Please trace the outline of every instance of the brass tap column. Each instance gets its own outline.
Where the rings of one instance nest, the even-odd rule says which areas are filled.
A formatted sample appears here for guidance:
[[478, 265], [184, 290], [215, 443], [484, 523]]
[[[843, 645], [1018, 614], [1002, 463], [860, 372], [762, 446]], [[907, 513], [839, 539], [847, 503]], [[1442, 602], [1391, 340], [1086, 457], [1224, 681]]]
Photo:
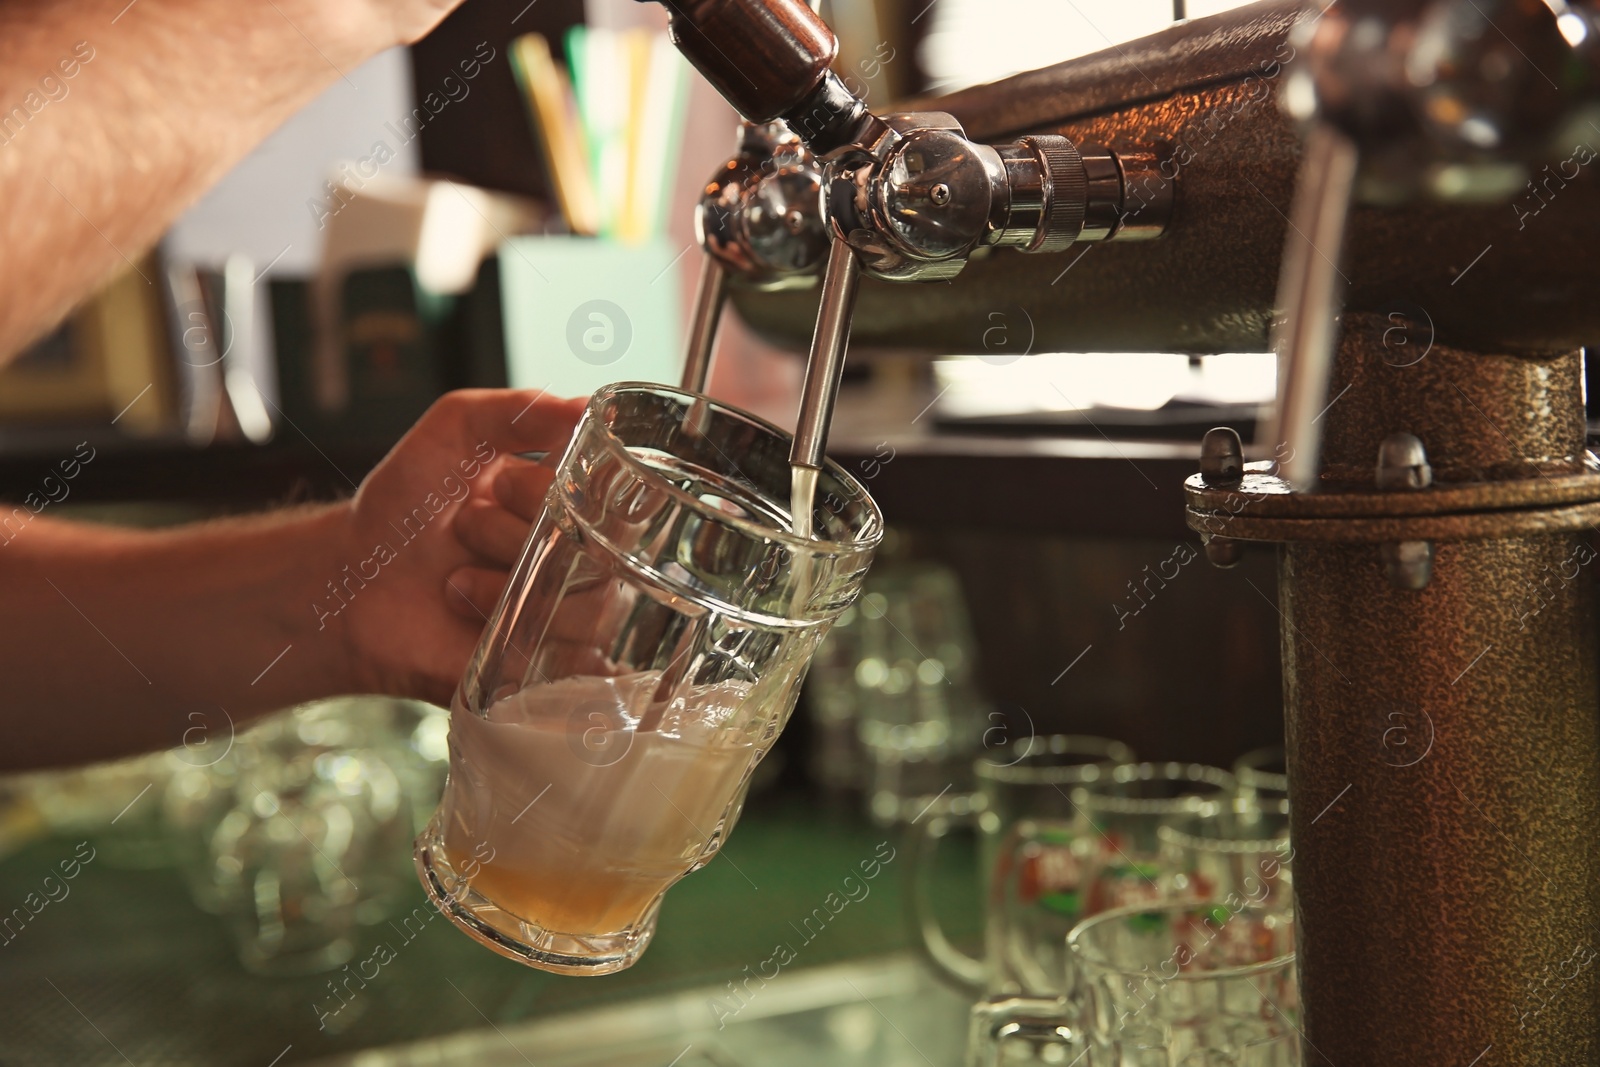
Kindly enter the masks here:
[[1521, 1065], [1600, 1064], [1600, 683], [1592, 540], [1600, 514], [1600, 476], [1585, 451], [1580, 356], [1487, 355], [1451, 349], [1391, 319], [1347, 314], [1326, 409], [1318, 492], [1292, 495], [1266, 464], [1230, 465], [1227, 431], [1212, 431], [1205, 474], [1189, 479], [1187, 517], [1217, 561], [1229, 559], [1233, 542], [1280, 541], [1280, 590], [1305, 1060], [1309, 1064]]

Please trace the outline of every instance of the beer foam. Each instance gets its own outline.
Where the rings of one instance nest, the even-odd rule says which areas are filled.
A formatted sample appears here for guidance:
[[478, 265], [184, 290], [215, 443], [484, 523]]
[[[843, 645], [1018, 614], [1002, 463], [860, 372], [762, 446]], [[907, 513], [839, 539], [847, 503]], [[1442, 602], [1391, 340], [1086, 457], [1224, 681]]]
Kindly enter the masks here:
[[660, 893], [706, 858], [708, 844], [722, 839], [725, 818], [760, 753], [753, 736], [730, 725], [736, 717], [751, 722], [747, 682], [680, 688], [668, 701], [658, 729], [639, 731], [662, 675], [655, 671], [616, 677], [579, 677], [534, 685], [495, 701], [480, 717], [457, 701], [451, 721], [452, 772], [445, 798], [445, 843], [453, 864], [473, 888], [528, 924], [564, 934], [597, 935], [619, 932], [644, 919]]

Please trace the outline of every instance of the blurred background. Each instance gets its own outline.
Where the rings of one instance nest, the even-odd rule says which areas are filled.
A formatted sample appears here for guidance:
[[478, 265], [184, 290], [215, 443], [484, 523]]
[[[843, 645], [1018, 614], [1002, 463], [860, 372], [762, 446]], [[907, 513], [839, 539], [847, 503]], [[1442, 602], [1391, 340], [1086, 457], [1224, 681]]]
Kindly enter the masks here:
[[[441, 788], [446, 716], [424, 705], [358, 697], [289, 711], [245, 733], [223, 717], [197, 723], [181, 749], [110, 766], [0, 779], [0, 1063], [296, 1063], [409, 1040], [543, 1018], [621, 997], [730, 984], [769, 954], [783, 916], [805, 912], [944, 791], [969, 792], [974, 757], [1033, 736], [1065, 732], [1118, 738], [1146, 757], [1230, 765], [1241, 753], [1282, 742], [1274, 561], [1258, 552], [1226, 576], [1206, 565], [1182, 520], [1181, 480], [1196, 469], [1200, 433], [1220, 421], [1248, 430], [1275, 387], [1270, 355], [1035, 353], [1024, 322], [1001, 318], [984, 351], [934, 360], [903, 352], [853, 351], [830, 453], [869, 487], [893, 529], [862, 600], [840, 623], [810, 675], [802, 708], [762, 772], [728, 854], [669, 895], [657, 943], [637, 968], [597, 983], [552, 977], [492, 956], [433, 918], [410, 871], [410, 840]], [[95, 450], [52, 513], [94, 522], [161, 525], [346, 495], [435, 397], [454, 387], [510, 385], [575, 396], [613, 379], [675, 380], [700, 256], [692, 215], [702, 185], [733, 149], [736, 115], [660, 38], [662, 10], [630, 0], [470, 0], [426, 40], [355, 69], [270, 138], [174, 226], [160, 248], [0, 375], [0, 493], [18, 503], [84, 442]], [[838, 67], [875, 107], [1089, 54], [1236, 3], [1152, 0], [824, 0], [823, 13], [842, 39]], [[804, 362], [729, 318], [709, 392], [791, 426]], [[888, 863], [871, 903], [850, 909], [805, 951], [804, 966], [880, 957], [911, 945], [901, 906], [906, 864]], [[957, 836], [934, 859], [933, 897], [957, 941], [979, 934], [973, 843]], [[600, 360], [569, 341], [594, 300], [615, 306], [633, 340]], [[883, 1027], [870, 1011], [839, 1022], [866, 1049]], [[899, 1046], [879, 1061], [921, 1063], [927, 1056]]]

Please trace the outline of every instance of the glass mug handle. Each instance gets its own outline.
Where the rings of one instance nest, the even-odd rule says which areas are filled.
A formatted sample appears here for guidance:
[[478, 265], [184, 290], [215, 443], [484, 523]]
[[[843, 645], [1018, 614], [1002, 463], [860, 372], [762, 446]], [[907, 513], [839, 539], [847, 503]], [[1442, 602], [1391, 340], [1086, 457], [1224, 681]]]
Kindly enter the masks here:
[[990, 978], [989, 968], [984, 961], [971, 957], [952, 944], [945, 934], [934, 911], [928, 890], [939, 840], [945, 836], [953, 824], [970, 825], [975, 824], [978, 796], [974, 794], [960, 798], [969, 802], [960, 807], [960, 815], [949, 809], [957, 807], [954, 803], [938, 814], [930, 812], [926, 820], [912, 825], [908, 843], [910, 854], [910, 875], [907, 881], [907, 910], [915, 929], [917, 946], [938, 972], [958, 985], [974, 993], [982, 993], [987, 989]]
[[1068, 1055], [1083, 1048], [1083, 1040], [1065, 1019], [1069, 1006], [1065, 997], [1044, 998], [1017, 996], [1007, 996], [979, 1001], [973, 1008], [969, 1033], [967, 1067], [1001, 1067], [1006, 1043], [1022, 1040], [1034, 1045], [1057, 1044], [1066, 1047]]

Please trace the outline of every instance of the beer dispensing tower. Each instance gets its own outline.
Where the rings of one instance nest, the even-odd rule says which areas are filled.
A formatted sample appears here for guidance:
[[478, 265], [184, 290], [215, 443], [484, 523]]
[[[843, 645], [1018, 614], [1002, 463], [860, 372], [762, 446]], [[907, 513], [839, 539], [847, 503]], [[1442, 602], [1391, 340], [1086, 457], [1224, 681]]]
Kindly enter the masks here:
[[[1600, 1064], [1600, 649], [1592, 562], [1600, 513], [1600, 467], [1587, 450], [1581, 346], [1600, 337], [1600, 186], [1589, 164], [1600, 151], [1597, 6], [1565, 0], [1339, 0], [1326, 6], [1268, 0], [1084, 58], [950, 95], [903, 114], [875, 116], [829, 69], [837, 42], [803, 0], [665, 0], [678, 46], [746, 119], [738, 154], [711, 182], [700, 209], [706, 259], [685, 384], [700, 387], [726, 297], [760, 330], [813, 340], [794, 460], [818, 465], [848, 337], [935, 352], [968, 349], [993, 307], [1026, 306], [1042, 350], [1225, 352], [1273, 347], [1281, 356], [1276, 419], [1251, 462], [1231, 429], [1207, 433], [1185, 491], [1188, 521], [1223, 568], [1254, 545], [1277, 546], [1305, 1062], [1352, 1065]], [[1111, 241], [1062, 280], [1072, 244]], [[823, 270], [820, 292], [795, 286]]]

